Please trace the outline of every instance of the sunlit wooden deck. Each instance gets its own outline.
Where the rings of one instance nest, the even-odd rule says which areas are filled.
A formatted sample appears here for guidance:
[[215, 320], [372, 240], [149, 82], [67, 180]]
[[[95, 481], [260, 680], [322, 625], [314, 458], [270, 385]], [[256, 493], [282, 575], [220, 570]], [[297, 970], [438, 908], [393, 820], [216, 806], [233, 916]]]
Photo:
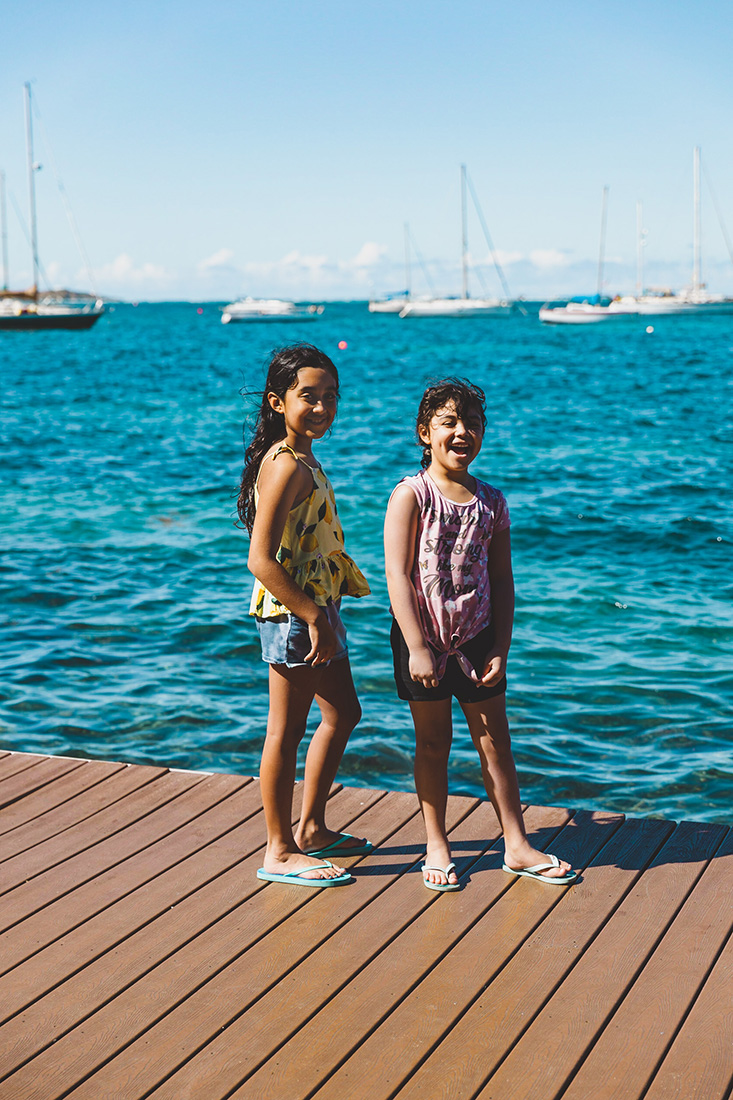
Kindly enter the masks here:
[[255, 779], [11, 753], [0, 756], [0, 867], [1, 871], [0, 1096], [3, 1100], [136, 1100], [217, 1100], [224, 1097], [338, 1100], [430, 1100], [438, 1098], [525, 1100], [727, 1100], [731, 1091], [733, 954], [731, 901], [733, 832], [720, 825], [625, 819], [614, 814], [529, 807], [525, 819], [539, 846], [553, 848], [583, 869], [582, 881], [569, 889], [553, 888], [502, 873], [497, 821], [487, 802], [453, 796], [449, 809], [454, 855], [465, 889], [441, 896], [422, 887], [422, 828], [413, 794], [344, 788], [333, 793], [330, 825], [370, 836], [380, 846], [373, 855], [352, 861], [355, 885], [324, 891], [264, 884], [255, 878], [265, 834]]

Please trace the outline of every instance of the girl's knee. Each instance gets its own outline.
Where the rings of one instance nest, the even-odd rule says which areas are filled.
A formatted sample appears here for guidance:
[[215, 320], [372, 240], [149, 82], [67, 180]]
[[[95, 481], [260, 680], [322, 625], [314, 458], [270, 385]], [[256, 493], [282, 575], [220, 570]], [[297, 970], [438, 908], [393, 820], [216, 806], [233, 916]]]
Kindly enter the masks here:
[[421, 758], [442, 761], [448, 757], [450, 752], [451, 740], [450, 736], [432, 735], [416, 735], [416, 752]]

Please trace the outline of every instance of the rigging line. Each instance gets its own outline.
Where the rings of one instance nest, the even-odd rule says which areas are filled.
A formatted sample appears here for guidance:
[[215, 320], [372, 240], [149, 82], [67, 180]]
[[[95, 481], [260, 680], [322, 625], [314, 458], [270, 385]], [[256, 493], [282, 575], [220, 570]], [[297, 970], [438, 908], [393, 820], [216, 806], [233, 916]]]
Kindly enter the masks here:
[[96, 296], [95, 280], [90, 260], [85, 248], [62, 180], [60, 175], [55, 157], [38, 104], [37, 94], [33, 96], [33, 107], [43, 135], [44, 143], [50, 159], [54, 176], [74, 239], [81, 258], [85, 267], [91, 290]]
[[[15, 196], [12, 191], [8, 193], [22, 232], [29, 247], [32, 248], [31, 235]], [[50, 284], [42, 263], [38, 259], [38, 267], [47, 291], [50, 290]]]
[[703, 174], [707, 185], [724, 239], [732, 264], [733, 262], [733, 248], [722, 213], [719, 207], [716, 195], [708, 172], [705, 163], [702, 163]]
[[495, 248], [471, 179], [466, 171], [466, 177], [468, 185], [487, 243], [496, 270], [501, 282], [505, 297], [511, 300], [511, 295], [507, 281], [497, 256]]
[[416, 244], [414, 237], [410, 228], [406, 224], [406, 232], [419, 263], [427, 284], [432, 296], [436, 298], [436, 293], [434, 285], [422, 256]]

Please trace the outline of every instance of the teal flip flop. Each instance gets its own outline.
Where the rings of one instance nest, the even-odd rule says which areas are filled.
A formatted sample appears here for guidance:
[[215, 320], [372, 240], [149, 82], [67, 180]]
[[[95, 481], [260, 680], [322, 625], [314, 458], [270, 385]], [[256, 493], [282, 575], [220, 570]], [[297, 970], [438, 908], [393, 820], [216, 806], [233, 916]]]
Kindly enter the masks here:
[[508, 873], [532, 878], [550, 885], [568, 885], [578, 877], [577, 872], [571, 870], [566, 875], [550, 877], [541, 872], [560, 866], [558, 858], [553, 855], [549, 855], [548, 862], [525, 868], [515, 869], [503, 863], [502, 870]]
[[434, 883], [427, 880], [424, 875], [424, 871], [437, 871], [445, 874], [447, 879], [449, 874], [456, 871], [455, 864], [451, 862], [445, 868], [424, 864], [421, 869], [423, 873], [423, 882], [426, 887], [437, 892], [448, 892], [460, 890], [460, 884], [447, 882], [444, 884]]
[[347, 872], [331, 878], [310, 878], [305, 876], [304, 872], [321, 869], [330, 868], [334, 866], [330, 861], [326, 860], [316, 866], [286, 873], [276, 873], [268, 872], [263, 868], [258, 869], [256, 874], [259, 879], [271, 882], [322, 888], [346, 885], [354, 881], [352, 876]]
[[361, 845], [347, 846], [343, 844], [345, 840], [357, 839], [352, 834], [346, 833], [342, 833], [340, 838], [323, 848], [308, 851], [304, 854], [315, 857], [322, 857], [327, 855], [344, 857], [355, 855], [362, 855], [370, 853], [374, 847], [373, 843], [365, 839]]

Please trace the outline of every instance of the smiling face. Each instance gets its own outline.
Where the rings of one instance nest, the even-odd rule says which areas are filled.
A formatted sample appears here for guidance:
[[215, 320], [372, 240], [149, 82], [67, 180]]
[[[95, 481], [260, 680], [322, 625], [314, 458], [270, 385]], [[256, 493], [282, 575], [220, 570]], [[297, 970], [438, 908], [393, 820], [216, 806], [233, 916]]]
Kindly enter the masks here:
[[272, 392], [267, 395], [269, 403], [275, 411], [283, 414], [289, 443], [309, 451], [311, 440], [322, 438], [331, 426], [335, 418], [338, 398], [338, 383], [328, 371], [319, 367], [305, 367], [298, 370], [296, 383], [281, 398]]
[[449, 473], [464, 473], [481, 450], [483, 435], [483, 420], [479, 409], [470, 405], [459, 415], [453, 401], [449, 400], [445, 405], [435, 411], [427, 426], [419, 426], [420, 441], [430, 447], [431, 466], [437, 466]]

